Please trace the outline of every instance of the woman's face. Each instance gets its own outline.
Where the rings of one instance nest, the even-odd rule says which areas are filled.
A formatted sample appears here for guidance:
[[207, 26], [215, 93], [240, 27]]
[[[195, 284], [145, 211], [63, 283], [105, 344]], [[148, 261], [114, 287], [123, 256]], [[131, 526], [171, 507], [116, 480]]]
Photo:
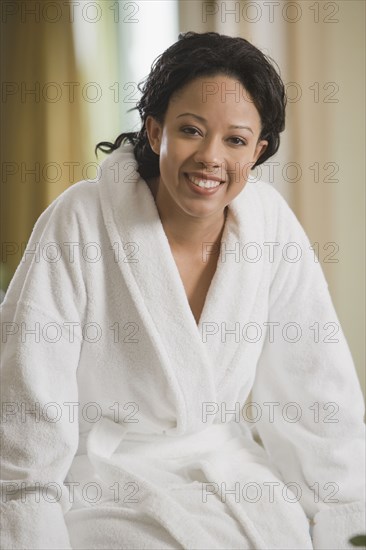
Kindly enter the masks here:
[[250, 97], [239, 81], [223, 75], [218, 75], [211, 77], [199, 77], [174, 94], [170, 100], [163, 126], [150, 116], [146, 119], [146, 127], [151, 147], [160, 157], [160, 175], [158, 179], [157, 200], [158, 208], [179, 210], [190, 216], [203, 218], [221, 216], [225, 207], [239, 194], [246, 184], [251, 168], [267, 145], [267, 141], [259, 140], [261, 128], [260, 116]]

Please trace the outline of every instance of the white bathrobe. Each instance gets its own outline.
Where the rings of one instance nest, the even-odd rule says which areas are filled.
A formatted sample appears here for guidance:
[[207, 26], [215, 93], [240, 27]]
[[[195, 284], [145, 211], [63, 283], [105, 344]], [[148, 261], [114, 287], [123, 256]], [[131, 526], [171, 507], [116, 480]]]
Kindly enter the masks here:
[[[23, 258], [7, 291], [2, 308], [2, 406], [4, 438], [2, 448], [2, 549], [333, 549], [351, 548], [347, 539], [364, 531], [364, 402], [352, 358], [335, 313], [323, 273], [304, 231], [281, 195], [268, 184], [250, 178], [242, 192], [230, 203], [217, 266], [198, 325], [195, 321], [150, 189], [137, 172], [132, 145], [123, 145], [103, 161], [97, 180], [77, 182], [60, 195], [38, 218]], [[204, 259], [213, 251], [210, 243], [203, 243]]]

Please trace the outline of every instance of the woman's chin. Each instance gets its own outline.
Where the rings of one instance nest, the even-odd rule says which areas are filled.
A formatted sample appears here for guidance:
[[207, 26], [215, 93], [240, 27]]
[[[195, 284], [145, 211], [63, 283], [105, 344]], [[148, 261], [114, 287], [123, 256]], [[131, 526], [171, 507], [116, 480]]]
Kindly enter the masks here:
[[181, 208], [189, 215], [195, 218], [205, 219], [215, 215], [218, 216], [223, 215], [226, 205], [227, 204], [221, 204], [223, 205], [217, 204], [192, 204], [192, 201], [182, 201]]

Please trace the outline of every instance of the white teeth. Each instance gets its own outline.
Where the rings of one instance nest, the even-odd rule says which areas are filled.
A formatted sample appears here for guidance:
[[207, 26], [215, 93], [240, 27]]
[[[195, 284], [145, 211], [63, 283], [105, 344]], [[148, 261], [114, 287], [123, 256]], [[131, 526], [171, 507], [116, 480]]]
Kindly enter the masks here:
[[198, 186], [202, 188], [207, 188], [205, 189], [217, 187], [220, 185], [220, 182], [212, 180], [203, 180], [187, 174], [187, 176], [190, 180], [193, 183]]

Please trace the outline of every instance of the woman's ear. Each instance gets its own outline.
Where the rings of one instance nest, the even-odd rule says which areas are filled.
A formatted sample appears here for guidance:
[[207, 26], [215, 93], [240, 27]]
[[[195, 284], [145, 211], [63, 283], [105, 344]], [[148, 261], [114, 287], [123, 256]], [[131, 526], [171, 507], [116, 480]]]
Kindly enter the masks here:
[[253, 159], [255, 164], [259, 158], [264, 152], [266, 149], [268, 145], [268, 141], [266, 140], [261, 140], [257, 143]]
[[150, 145], [153, 151], [158, 155], [160, 154], [162, 128], [159, 122], [155, 118], [150, 115], [146, 118], [145, 125], [147, 134]]

